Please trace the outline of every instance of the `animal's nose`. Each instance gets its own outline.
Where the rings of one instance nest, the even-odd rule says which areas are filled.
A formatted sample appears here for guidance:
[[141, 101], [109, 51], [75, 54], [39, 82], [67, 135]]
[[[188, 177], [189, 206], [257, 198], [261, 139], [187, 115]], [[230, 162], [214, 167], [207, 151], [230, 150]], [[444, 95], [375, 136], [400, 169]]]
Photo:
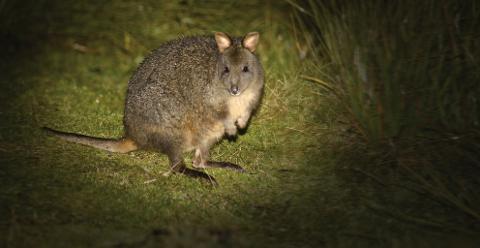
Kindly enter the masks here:
[[230, 90], [232, 91], [230, 92], [234, 95], [237, 95], [239, 93], [239, 89], [238, 86], [234, 85], [236, 86], [232, 86]]

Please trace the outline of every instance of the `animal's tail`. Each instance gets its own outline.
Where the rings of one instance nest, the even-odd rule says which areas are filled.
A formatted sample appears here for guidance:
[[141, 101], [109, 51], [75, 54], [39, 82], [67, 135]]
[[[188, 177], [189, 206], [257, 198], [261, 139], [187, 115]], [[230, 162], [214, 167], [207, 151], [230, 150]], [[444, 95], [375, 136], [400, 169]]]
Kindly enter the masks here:
[[67, 141], [81, 144], [101, 149], [106, 150], [111, 152], [126, 153], [132, 151], [137, 150], [137, 146], [133, 140], [127, 138], [119, 139], [110, 139], [91, 137], [83, 135], [58, 131], [47, 127], [43, 127], [43, 129], [46, 133], [60, 138]]

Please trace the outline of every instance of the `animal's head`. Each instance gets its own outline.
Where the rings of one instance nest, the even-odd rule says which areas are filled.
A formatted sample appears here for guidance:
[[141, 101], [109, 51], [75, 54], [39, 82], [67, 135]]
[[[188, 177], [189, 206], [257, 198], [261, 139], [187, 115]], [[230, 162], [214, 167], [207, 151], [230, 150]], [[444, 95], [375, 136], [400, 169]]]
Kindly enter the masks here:
[[240, 39], [232, 39], [226, 34], [218, 31], [215, 35], [215, 39], [220, 55], [217, 65], [217, 75], [228, 93], [233, 96], [239, 96], [246, 90], [249, 88], [259, 88], [263, 87], [263, 70], [258, 58], [254, 55], [259, 39], [259, 32], [250, 32]]

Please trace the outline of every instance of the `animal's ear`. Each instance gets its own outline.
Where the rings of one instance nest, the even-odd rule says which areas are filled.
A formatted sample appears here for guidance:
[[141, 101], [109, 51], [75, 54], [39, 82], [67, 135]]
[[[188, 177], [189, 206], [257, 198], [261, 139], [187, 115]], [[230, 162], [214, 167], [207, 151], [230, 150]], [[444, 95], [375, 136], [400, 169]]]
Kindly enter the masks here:
[[226, 34], [222, 32], [216, 32], [215, 35], [215, 39], [217, 44], [218, 50], [219, 48], [220, 53], [222, 53], [228, 48], [232, 45], [232, 41], [230, 37]]
[[256, 49], [259, 39], [259, 33], [257, 32], [251, 32], [247, 34], [246, 34], [242, 41], [242, 46], [247, 49], [251, 52], [254, 52]]

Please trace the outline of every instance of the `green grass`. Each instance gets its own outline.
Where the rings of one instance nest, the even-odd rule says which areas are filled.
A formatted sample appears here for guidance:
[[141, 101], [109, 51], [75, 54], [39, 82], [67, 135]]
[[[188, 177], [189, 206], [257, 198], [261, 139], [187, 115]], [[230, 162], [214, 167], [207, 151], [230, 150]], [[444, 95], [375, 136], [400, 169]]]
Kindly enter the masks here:
[[[349, 162], [369, 163], [368, 158], [358, 150], [350, 151], [350, 158], [340, 154], [344, 138], [337, 130], [336, 107], [332, 106], [325, 91], [301, 77], [311, 71], [312, 59], [302, 60], [298, 48], [303, 46], [294, 31], [292, 6], [286, 2], [268, 1], [169, 1], [165, 3], [158, 1], [85, 1], [81, 3], [3, 1], [0, 5], [1, 32], [2, 36], [0, 91], [0, 246], [13, 247], [115, 246], [136, 247], [349, 247], [423, 246], [436, 244], [446, 246], [472, 244], [479, 239], [469, 233], [443, 225], [422, 222], [403, 212], [392, 212], [399, 206], [406, 206], [406, 211], [425, 213], [431, 207], [435, 213], [449, 210], [434, 201], [421, 201], [418, 196], [405, 203], [413, 195], [409, 192], [372, 183], [370, 178], [344, 168]], [[243, 174], [219, 170], [207, 170], [221, 185], [213, 188], [206, 184], [180, 175], [162, 176], [169, 170], [166, 157], [156, 153], [140, 151], [127, 154], [112, 154], [83, 146], [64, 142], [43, 134], [39, 128], [44, 126], [101, 137], [120, 137], [122, 133], [123, 104], [128, 79], [144, 56], [163, 42], [182, 35], [211, 34], [215, 31], [224, 31], [238, 36], [253, 30], [261, 33], [259, 55], [266, 71], [266, 90], [262, 105], [247, 132], [234, 142], [224, 140], [212, 150], [213, 159], [235, 162], [245, 167], [249, 173]], [[447, 220], [455, 219], [459, 214], [445, 215]]]
[[309, 1], [308, 7], [311, 11], [301, 20], [306, 33], [311, 33], [310, 49], [315, 54], [314, 59], [320, 67], [316, 73], [323, 85], [328, 84], [328, 88], [334, 91], [341, 104], [339, 110], [347, 113], [348, 122], [363, 139], [371, 143], [379, 143], [402, 136], [414, 136], [426, 129], [450, 132], [463, 132], [467, 129], [478, 129], [480, 114], [478, 110], [479, 105], [477, 97], [480, 91], [476, 83], [479, 79], [478, 70], [478, 52], [476, 26], [480, 21], [477, 17], [479, 5], [472, 1], [461, 2], [448, 1], [423, 1], [420, 5], [413, 1], [393, 4], [376, 1], [365, 3], [349, 3], [342, 1], [326, 1], [322, 4]]
[[[367, 204], [374, 208], [415, 222], [448, 229], [456, 229], [464, 232], [477, 233], [480, 219], [479, 199], [477, 191], [480, 158], [477, 151], [479, 142], [479, 107], [478, 96], [480, 92], [478, 68], [478, 37], [476, 28], [480, 20], [478, 16], [480, 6], [474, 1], [447, 1], [404, 1], [396, 3], [388, 3], [384, 1], [370, 1], [366, 3], [343, 1], [288, 1], [297, 10], [296, 19], [300, 38], [310, 52], [309, 56], [313, 64], [303, 77], [317, 84], [330, 104], [339, 113], [333, 118], [346, 130], [339, 130], [343, 138], [337, 145], [338, 157], [347, 169], [360, 173], [360, 178], [369, 178], [379, 186], [393, 189], [394, 195], [385, 196], [387, 189], [376, 189], [371, 195], [362, 187], [358, 193], [365, 196]], [[426, 197], [449, 209], [450, 214], [429, 204], [422, 207], [417, 205], [427, 202]], [[413, 211], [405, 206], [415, 206]]]

